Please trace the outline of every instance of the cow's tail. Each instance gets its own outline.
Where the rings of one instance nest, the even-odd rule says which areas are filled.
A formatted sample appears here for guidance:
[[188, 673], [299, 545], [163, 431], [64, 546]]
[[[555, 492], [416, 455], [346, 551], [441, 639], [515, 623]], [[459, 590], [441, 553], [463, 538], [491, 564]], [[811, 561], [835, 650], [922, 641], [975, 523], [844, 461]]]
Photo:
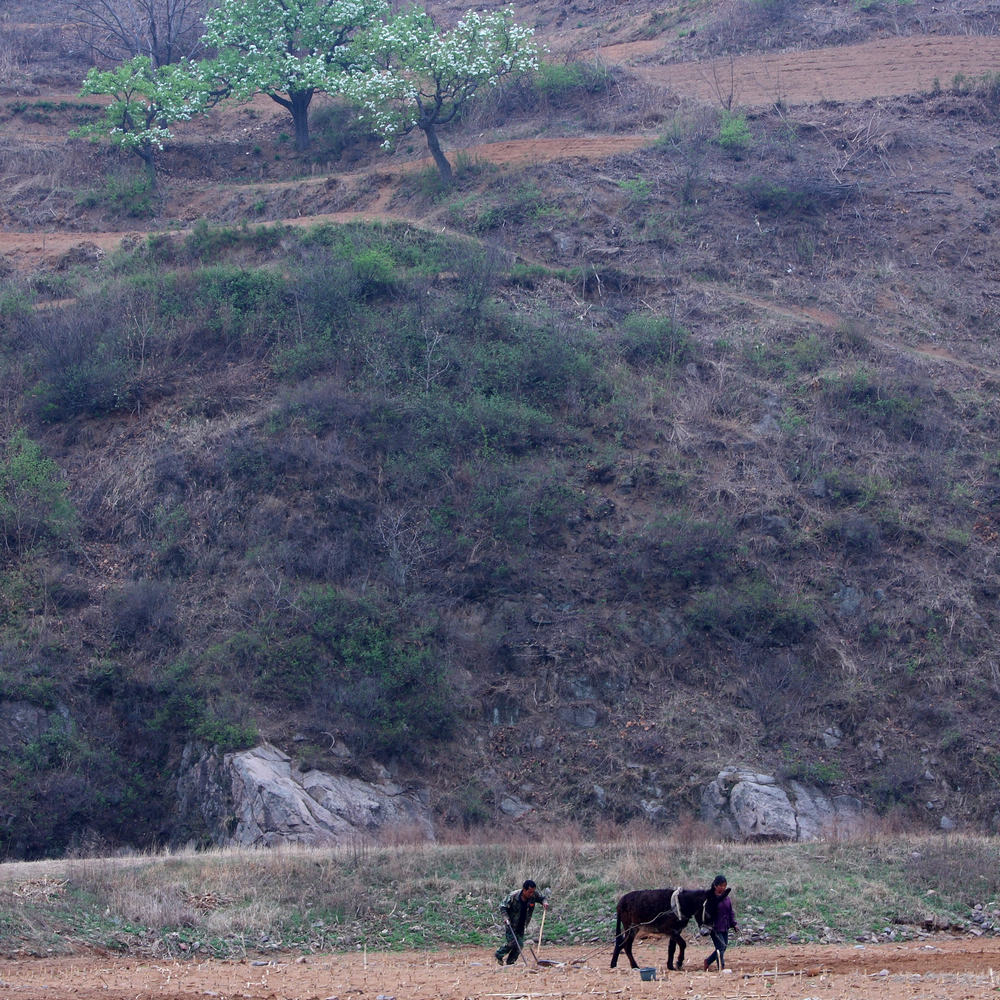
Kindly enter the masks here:
[[621, 912], [619, 908], [616, 912], [616, 917], [615, 940], [619, 940], [621, 935], [622, 924]]

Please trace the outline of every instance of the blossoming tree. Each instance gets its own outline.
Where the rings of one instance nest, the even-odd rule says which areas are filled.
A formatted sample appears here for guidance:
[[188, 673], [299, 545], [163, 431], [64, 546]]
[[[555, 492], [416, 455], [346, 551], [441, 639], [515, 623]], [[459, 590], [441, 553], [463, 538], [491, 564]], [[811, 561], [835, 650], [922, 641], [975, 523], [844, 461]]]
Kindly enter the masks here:
[[373, 64], [367, 69], [355, 67], [342, 81], [340, 91], [359, 105], [362, 118], [389, 143], [416, 128], [424, 132], [431, 155], [445, 182], [452, 178], [452, 168], [441, 148], [436, 129], [453, 121], [463, 107], [483, 89], [497, 84], [507, 75], [536, 70], [538, 51], [532, 29], [516, 24], [512, 8], [490, 13], [468, 12], [451, 30], [441, 31], [427, 12], [418, 8], [380, 22], [366, 34], [361, 44]]
[[151, 180], [155, 183], [155, 152], [162, 149], [164, 141], [171, 138], [170, 125], [204, 112], [213, 98], [199, 64], [187, 62], [174, 63], [154, 68], [149, 56], [138, 56], [107, 72], [92, 68], [84, 79], [81, 95], [110, 95], [112, 100], [105, 110], [104, 117], [74, 129], [70, 135], [108, 140], [123, 151], [135, 153], [145, 164]]
[[222, 0], [206, 14], [204, 43], [219, 50], [212, 67], [232, 95], [245, 101], [262, 92], [292, 114], [297, 150], [304, 151], [309, 144], [308, 108], [315, 92], [333, 89], [334, 81], [360, 58], [351, 43], [359, 31], [376, 22], [388, 9], [387, 0]]

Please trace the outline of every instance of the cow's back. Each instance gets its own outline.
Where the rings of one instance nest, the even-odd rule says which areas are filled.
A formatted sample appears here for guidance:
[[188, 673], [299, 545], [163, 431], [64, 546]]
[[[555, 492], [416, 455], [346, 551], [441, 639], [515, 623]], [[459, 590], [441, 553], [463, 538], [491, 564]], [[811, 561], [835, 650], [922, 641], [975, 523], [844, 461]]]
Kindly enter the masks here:
[[660, 889], [634, 890], [623, 895], [618, 902], [616, 913], [619, 926], [625, 929], [634, 928], [640, 933], [647, 932], [652, 933], [669, 934], [678, 927], [677, 918], [671, 908], [671, 899], [675, 890], [669, 887]]

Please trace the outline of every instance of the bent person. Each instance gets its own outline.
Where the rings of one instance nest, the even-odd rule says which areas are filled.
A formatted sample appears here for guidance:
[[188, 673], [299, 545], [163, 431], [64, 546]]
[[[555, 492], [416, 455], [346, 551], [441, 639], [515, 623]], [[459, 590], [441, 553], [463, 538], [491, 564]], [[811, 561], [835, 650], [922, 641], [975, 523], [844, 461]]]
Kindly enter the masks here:
[[530, 879], [526, 879], [520, 890], [514, 890], [501, 903], [499, 908], [505, 922], [505, 942], [495, 952], [496, 961], [500, 964], [514, 964], [520, 955], [523, 947], [523, 939], [526, 928], [529, 924], [536, 904], [541, 904], [545, 910], [548, 906], [543, 895], [537, 892], [536, 883]]

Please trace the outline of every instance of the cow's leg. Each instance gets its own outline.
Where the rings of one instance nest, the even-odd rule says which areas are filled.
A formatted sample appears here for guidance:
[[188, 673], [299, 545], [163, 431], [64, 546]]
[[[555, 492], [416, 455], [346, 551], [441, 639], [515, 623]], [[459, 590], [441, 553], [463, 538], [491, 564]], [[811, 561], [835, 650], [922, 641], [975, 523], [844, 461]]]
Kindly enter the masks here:
[[636, 928], [631, 928], [625, 932], [623, 947], [626, 954], [629, 959], [632, 968], [637, 968], [638, 964], [634, 958], [632, 951], [632, 945], [637, 933]]
[[685, 940], [678, 933], [677, 937], [678, 953], [676, 968], [678, 971], [682, 970], [686, 946]]
[[675, 970], [674, 962], [676, 939], [675, 935], [671, 934], [668, 940], [668, 970]]
[[613, 954], [610, 965], [611, 968], [616, 968], [619, 955], [622, 949], [625, 934], [623, 933], [616, 934]]

